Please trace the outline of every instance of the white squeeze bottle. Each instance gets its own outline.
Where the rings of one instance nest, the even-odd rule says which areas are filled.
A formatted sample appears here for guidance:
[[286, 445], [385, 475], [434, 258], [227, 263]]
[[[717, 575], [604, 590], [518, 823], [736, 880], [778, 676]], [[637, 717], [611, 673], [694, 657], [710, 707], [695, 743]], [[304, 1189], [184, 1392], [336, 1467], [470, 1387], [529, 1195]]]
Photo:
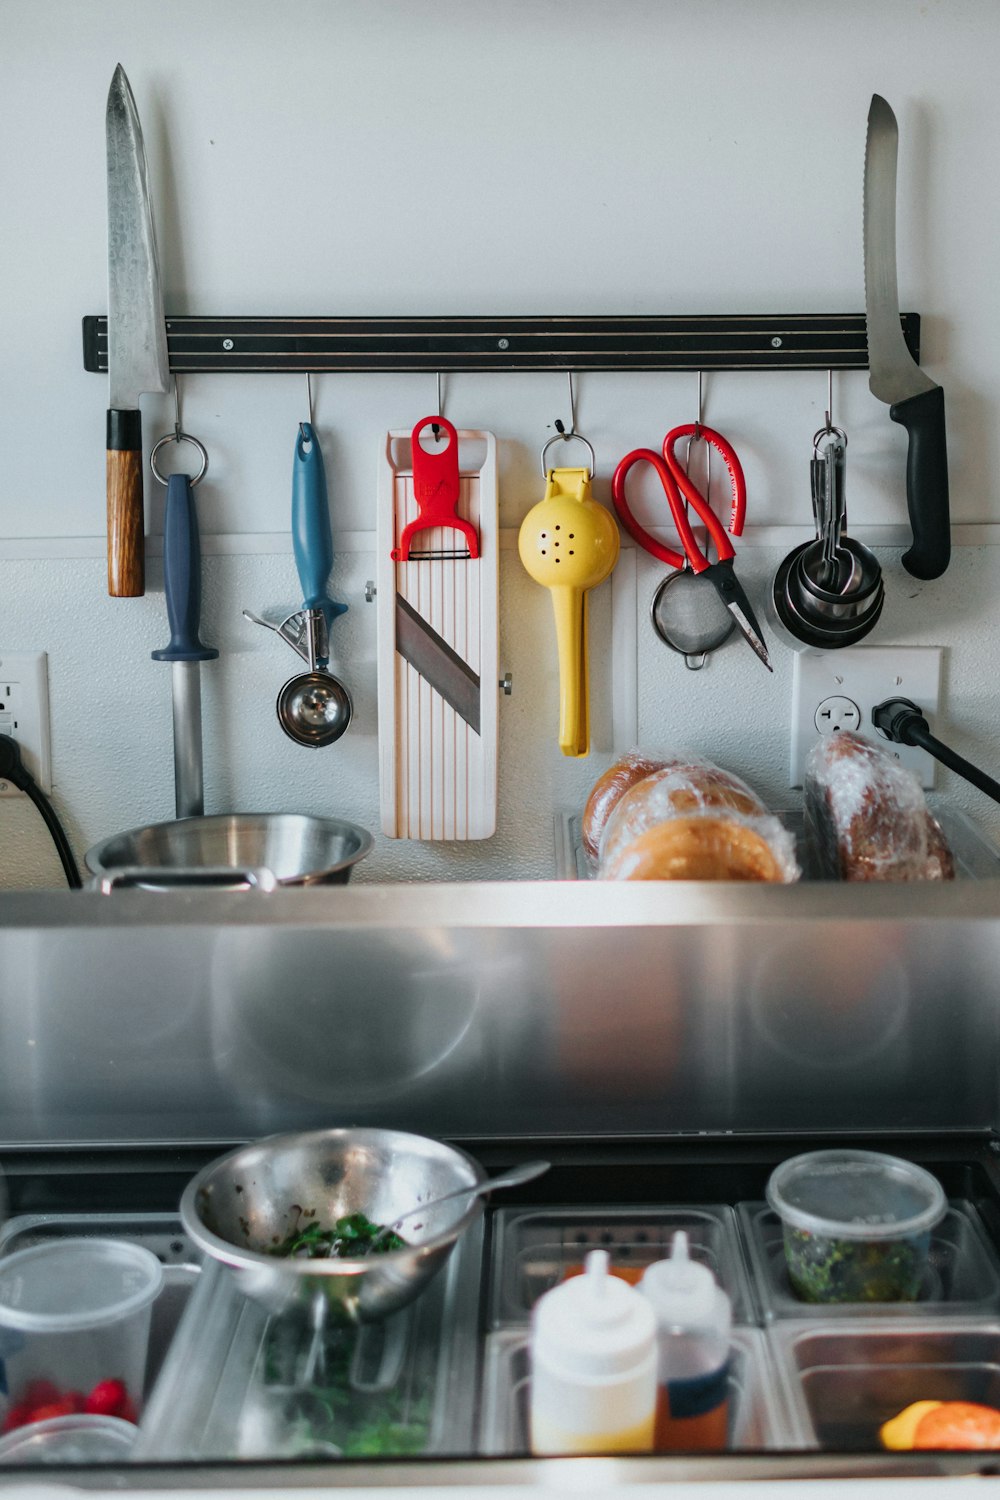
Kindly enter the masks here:
[[654, 1451], [720, 1451], [727, 1445], [731, 1302], [708, 1267], [690, 1259], [687, 1232], [678, 1230], [673, 1238], [670, 1258], [649, 1265], [638, 1287], [655, 1314], [658, 1332], [658, 1388]]
[[652, 1306], [633, 1287], [610, 1273], [608, 1252], [597, 1249], [586, 1256], [584, 1273], [570, 1278], [543, 1295], [533, 1309], [531, 1335], [530, 1444], [534, 1454], [601, 1454], [652, 1450], [657, 1385], [656, 1322]]

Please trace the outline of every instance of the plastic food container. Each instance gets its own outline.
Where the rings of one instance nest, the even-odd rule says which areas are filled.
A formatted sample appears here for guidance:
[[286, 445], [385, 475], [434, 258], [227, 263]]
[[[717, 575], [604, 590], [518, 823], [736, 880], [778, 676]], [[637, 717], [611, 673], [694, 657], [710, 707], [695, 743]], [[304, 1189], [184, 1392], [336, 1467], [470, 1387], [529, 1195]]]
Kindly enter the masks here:
[[128, 1459], [137, 1436], [137, 1429], [134, 1424], [116, 1418], [84, 1414], [47, 1419], [15, 1430], [0, 1440], [0, 1464], [74, 1464], [117, 1463]]
[[123, 1240], [75, 1237], [36, 1245], [0, 1258], [0, 1353], [8, 1396], [1, 1412], [3, 1428], [15, 1430], [50, 1418], [86, 1414], [137, 1420], [142, 1398], [152, 1305], [163, 1280], [163, 1267], [152, 1251]]
[[948, 1208], [943, 1188], [931, 1174], [910, 1162], [879, 1153], [856, 1150], [828, 1150], [795, 1156], [781, 1164], [772, 1174], [766, 1189], [767, 1203], [782, 1221], [784, 1254], [791, 1286], [798, 1297], [809, 1303], [870, 1303], [909, 1302], [917, 1300], [927, 1267], [931, 1232]]

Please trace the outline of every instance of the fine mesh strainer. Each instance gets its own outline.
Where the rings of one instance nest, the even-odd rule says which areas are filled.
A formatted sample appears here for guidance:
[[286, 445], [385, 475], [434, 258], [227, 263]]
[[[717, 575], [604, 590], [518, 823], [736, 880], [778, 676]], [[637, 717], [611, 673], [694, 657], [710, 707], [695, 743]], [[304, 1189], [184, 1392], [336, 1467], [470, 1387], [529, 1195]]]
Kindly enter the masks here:
[[735, 621], [710, 580], [703, 574], [695, 574], [690, 568], [669, 573], [658, 586], [651, 604], [651, 620], [657, 635], [668, 647], [684, 656], [686, 667], [697, 671], [704, 665], [707, 654], [721, 646], [729, 637], [735, 627]]

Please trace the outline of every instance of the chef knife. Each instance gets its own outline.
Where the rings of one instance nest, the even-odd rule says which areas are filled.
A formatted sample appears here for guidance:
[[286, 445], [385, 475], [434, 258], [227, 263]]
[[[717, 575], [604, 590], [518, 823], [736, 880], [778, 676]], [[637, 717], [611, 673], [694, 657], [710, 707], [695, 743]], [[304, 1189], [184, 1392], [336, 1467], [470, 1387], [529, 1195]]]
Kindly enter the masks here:
[[144, 542], [140, 392], [167, 392], [169, 381], [167, 342], [142, 134], [131, 88], [120, 63], [116, 68], [109, 91], [106, 110], [109, 287], [108, 326], [109, 404], [107, 419], [108, 593], [114, 597], [132, 597], [144, 594]]
[[871, 392], [890, 407], [890, 418], [906, 428], [908, 435], [906, 494], [913, 544], [901, 562], [915, 578], [932, 579], [944, 574], [950, 559], [949, 501], [943, 390], [922, 372], [907, 348], [901, 327], [897, 286], [895, 214], [898, 129], [894, 113], [883, 97], [873, 94], [868, 119], [864, 188], [864, 248], [866, 311]]

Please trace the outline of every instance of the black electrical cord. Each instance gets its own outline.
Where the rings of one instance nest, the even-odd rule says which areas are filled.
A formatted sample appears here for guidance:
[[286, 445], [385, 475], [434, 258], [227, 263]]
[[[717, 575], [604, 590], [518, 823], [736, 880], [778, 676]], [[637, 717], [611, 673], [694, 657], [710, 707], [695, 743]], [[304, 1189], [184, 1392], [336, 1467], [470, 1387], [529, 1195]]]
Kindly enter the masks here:
[[917, 705], [906, 699], [890, 699], [876, 706], [872, 712], [872, 722], [890, 741], [920, 747], [996, 801], [1000, 803], [1000, 784], [945, 745], [932, 734], [927, 720]]
[[25, 793], [38, 809], [49, 831], [63, 867], [68, 884], [71, 889], [82, 889], [82, 882], [68, 838], [54, 809], [23, 764], [18, 743], [12, 737], [0, 734], [0, 779], [8, 780]]

